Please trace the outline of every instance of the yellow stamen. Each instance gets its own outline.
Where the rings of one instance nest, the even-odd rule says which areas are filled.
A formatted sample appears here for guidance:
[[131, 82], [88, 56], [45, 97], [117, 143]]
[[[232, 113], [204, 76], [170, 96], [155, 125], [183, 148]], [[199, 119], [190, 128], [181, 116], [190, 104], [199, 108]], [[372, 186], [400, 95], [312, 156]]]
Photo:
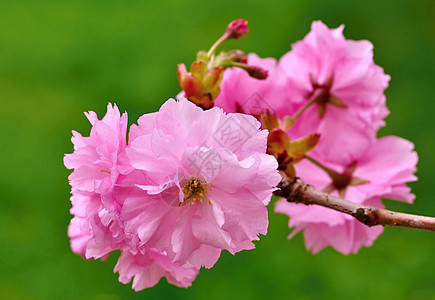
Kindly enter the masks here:
[[199, 179], [194, 177], [190, 177], [190, 178], [186, 180], [182, 188], [184, 195], [184, 202], [179, 204], [180, 206], [190, 202], [192, 205], [196, 202], [202, 203], [203, 199], [207, 199], [209, 205], [211, 205], [211, 203], [207, 196], [207, 192], [212, 189], [211, 188], [209, 184], [205, 183]]

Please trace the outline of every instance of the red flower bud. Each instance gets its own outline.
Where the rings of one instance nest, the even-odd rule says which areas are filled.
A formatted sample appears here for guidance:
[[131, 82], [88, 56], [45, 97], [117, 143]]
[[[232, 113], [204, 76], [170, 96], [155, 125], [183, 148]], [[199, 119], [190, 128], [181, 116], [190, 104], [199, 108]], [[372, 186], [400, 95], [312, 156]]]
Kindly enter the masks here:
[[239, 39], [246, 35], [249, 31], [247, 24], [247, 21], [243, 19], [237, 19], [239, 20], [232, 21], [228, 26], [225, 34], [226, 34], [228, 39]]
[[260, 67], [256, 66], [249, 66], [246, 70], [251, 77], [262, 80], [267, 78], [268, 76], [268, 71]]

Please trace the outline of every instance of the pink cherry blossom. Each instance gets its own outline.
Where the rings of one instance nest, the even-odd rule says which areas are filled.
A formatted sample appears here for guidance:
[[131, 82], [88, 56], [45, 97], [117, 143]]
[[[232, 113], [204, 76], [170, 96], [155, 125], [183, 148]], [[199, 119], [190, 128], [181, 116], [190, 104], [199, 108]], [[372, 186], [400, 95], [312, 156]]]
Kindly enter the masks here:
[[184, 99], [177, 101], [170, 99], [161, 108], [159, 112], [142, 116], [138, 121], [138, 125], [132, 125], [130, 132], [130, 146], [125, 150], [133, 169], [125, 172], [127, 182], [137, 182], [136, 178], [141, 175], [145, 182], [129, 186], [131, 190], [123, 201], [121, 217], [125, 225], [125, 234], [131, 236], [131, 250], [134, 242], [139, 250], [143, 245], [165, 253], [169, 259], [181, 265], [191, 265], [198, 269], [202, 266], [209, 268], [214, 265], [224, 248], [232, 253], [256, 247], [251, 241], [259, 239], [258, 234], [266, 234], [268, 223], [267, 210], [265, 206], [269, 203], [273, 191], [280, 180], [275, 159], [265, 153], [266, 147], [267, 131], [259, 131], [260, 123], [250, 116], [241, 114], [225, 114], [219, 107], [205, 111]]
[[[348, 185], [345, 189], [344, 199], [358, 203], [384, 208], [380, 198], [390, 198], [411, 203], [415, 197], [405, 183], [417, 180], [414, 175], [418, 158], [412, 143], [404, 139], [393, 136], [386, 136], [377, 140], [365, 150], [363, 154], [356, 160], [355, 169], [351, 174], [351, 178], [358, 178], [369, 182], [353, 185]], [[286, 214], [290, 216], [289, 227], [296, 227], [290, 236], [290, 238], [303, 229], [306, 247], [314, 253], [318, 252], [328, 245], [333, 247], [344, 254], [355, 253], [363, 246], [370, 246], [377, 237], [381, 234], [383, 229], [381, 226], [367, 227], [352, 217], [320, 206], [306, 206], [302, 204], [288, 203], [284, 198], [276, 203], [275, 211]], [[330, 177], [309, 161], [305, 160], [296, 165], [297, 175], [320, 190], [330, 187], [333, 183]], [[343, 172], [347, 166], [321, 161], [327, 167], [339, 173]], [[333, 195], [339, 196], [338, 192], [334, 190]]]
[[[343, 35], [343, 25], [335, 29], [330, 29], [320, 21], [314, 21], [309, 34], [302, 40], [292, 45], [292, 49], [281, 58], [280, 64], [289, 80], [289, 91], [291, 95], [292, 101], [305, 104], [309, 97], [320, 92], [326, 92], [328, 96], [337, 98], [344, 103], [351, 112], [362, 117], [376, 129], [383, 124], [382, 120], [388, 112], [385, 106], [385, 97], [382, 93], [388, 85], [390, 77], [384, 74], [382, 69], [373, 63], [373, 45], [368, 41], [358, 41], [346, 40]], [[329, 107], [333, 103], [327, 103]]]
[[95, 112], [85, 113], [92, 126], [90, 137], [83, 137], [80, 133], [73, 131], [74, 153], [65, 155], [64, 162], [66, 167], [74, 170], [68, 178], [72, 187], [72, 207], [71, 212], [74, 216], [68, 230], [73, 251], [87, 258], [101, 258], [108, 254], [114, 249], [119, 248], [123, 240], [120, 234], [121, 229], [117, 219], [121, 205], [114, 199], [113, 188], [119, 175], [119, 154], [126, 148], [127, 113], [120, 115], [118, 108], [108, 103], [107, 112], [103, 119], [99, 120]]
[[181, 287], [188, 287], [197, 275], [198, 270], [190, 265], [182, 265], [174, 263], [163, 253], [149, 248], [145, 246], [129, 248], [133, 238], [124, 232], [124, 226], [120, 217], [124, 199], [128, 196], [134, 194], [128, 180], [134, 178], [136, 185], [144, 182], [141, 175], [133, 177], [133, 171], [128, 178], [119, 172], [132, 169], [125, 156], [126, 138], [127, 114], [120, 115], [117, 107], [109, 104], [104, 118], [100, 122], [94, 112], [88, 112], [87, 116], [93, 126], [89, 137], [84, 137], [75, 131], [72, 140], [74, 144], [74, 153], [66, 155], [64, 160], [67, 167], [75, 170], [69, 177], [72, 188], [72, 205], [71, 212], [74, 216], [68, 228], [68, 234], [71, 239], [71, 247], [74, 252], [88, 259], [93, 258], [105, 259], [113, 250], [120, 249], [122, 253], [115, 270], [120, 272], [120, 281], [127, 284], [134, 276], [133, 288], [138, 290], [153, 286], [163, 277], [167, 278], [168, 282]]
[[[304, 39], [292, 45], [292, 49], [281, 58], [279, 64], [288, 78], [288, 91], [291, 104], [285, 113], [291, 116], [295, 114], [294, 105], [300, 109], [306, 105], [312, 100], [317, 99], [315, 103], [302, 114], [289, 133], [292, 138], [298, 138], [312, 132], [319, 132], [322, 136], [316, 149], [317, 153], [335, 152], [335, 162], [339, 163], [345, 160], [348, 164], [355, 158], [349, 154], [341, 156], [347, 151], [340, 151], [341, 147], [350, 141], [359, 143], [359, 147], [353, 147], [354, 151], [365, 149], [374, 139], [376, 131], [385, 124], [383, 120], [389, 113], [385, 103], [384, 91], [388, 85], [390, 77], [384, 74], [383, 69], [373, 63], [373, 45], [368, 41], [358, 41], [346, 40], [343, 35], [343, 25], [335, 29], [330, 29], [319, 20], [312, 24], [311, 31]], [[330, 139], [337, 141], [331, 145]], [[323, 116], [318, 115], [324, 109]], [[325, 157], [332, 158], [327, 153]]]
[[170, 260], [167, 256], [152, 249], [148, 249], [144, 254], [140, 253], [134, 254], [129, 251], [123, 251], [119, 259], [114, 271], [120, 273], [119, 281], [125, 284], [130, 282], [134, 276], [132, 287], [137, 291], [152, 287], [158, 283], [162, 277], [166, 277], [168, 282], [179, 287], [189, 287], [198, 274], [198, 270], [193, 267], [180, 266]]
[[[248, 55], [247, 64], [260, 67], [268, 71], [268, 78], [261, 80], [253, 78], [245, 71], [239, 68], [229, 68], [225, 70], [222, 82], [220, 86], [221, 91], [215, 102], [215, 106], [220, 107], [227, 113], [239, 112], [253, 115], [257, 115], [268, 110], [273, 113], [277, 114], [281, 117], [285, 116], [284, 112], [287, 113], [290, 108], [296, 111], [296, 105], [290, 103], [287, 79], [285, 75], [274, 58], [261, 58], [252, 53]], [[285, 105], [286, 109], [282, 109]]]
[[64, 160], [65, 166], [69, 169], [75, 169], [68, 178], [72, 187], [80, 191], [93, 192], [100, 194], [107, 193], [111, 189], [119, 174], [117, 166], [118, 155], [126, 146], [127, 113], [125, 113], [121, 116], [115, 104], [113, 108], [110, 102], [107, 107], [107, 112], [104, 118], [100, 122], [95, 112], [91, 111], [85, 114], [93, 127], [92, 128], [89, 137], [83, 137], [80, 133], [73, 131], [72, 143], [74, 144], [74, 153], [65, 155]]

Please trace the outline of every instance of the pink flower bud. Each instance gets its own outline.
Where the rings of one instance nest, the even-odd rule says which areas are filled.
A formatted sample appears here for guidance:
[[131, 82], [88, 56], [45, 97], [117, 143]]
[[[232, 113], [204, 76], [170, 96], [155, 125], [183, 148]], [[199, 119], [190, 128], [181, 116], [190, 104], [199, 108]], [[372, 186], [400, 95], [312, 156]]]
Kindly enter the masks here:
[[226, 33], [228, 39], [239, 39], [246, 35], [249, 31], [247, 24], [247, 21], [243, 19], [240, 19], [233, 21], [229, 24], [227, 28]]

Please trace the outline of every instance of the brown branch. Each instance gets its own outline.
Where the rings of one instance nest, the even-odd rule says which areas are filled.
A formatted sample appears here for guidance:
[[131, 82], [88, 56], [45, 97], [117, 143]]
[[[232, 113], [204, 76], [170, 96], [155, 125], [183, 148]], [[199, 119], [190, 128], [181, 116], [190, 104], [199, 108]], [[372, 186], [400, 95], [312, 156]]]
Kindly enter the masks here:
[[435, 218], [396, 212], [365, 205], [359, 204], [333, 196], [317, 190], [312, 186], [304, 182], [300, 178], [291, 179], [285, 176], [277, 187], [281, 188], [273, 193], [277, 196], [285, 198], [290, 202], [301, 203], [308, 205], [320, 205], [344, 213], [348, 214], [354, 217], [359, 221], [368, 226], [374, 226], [378, 225], [403, 227], [431, 231], [435, 231]]

